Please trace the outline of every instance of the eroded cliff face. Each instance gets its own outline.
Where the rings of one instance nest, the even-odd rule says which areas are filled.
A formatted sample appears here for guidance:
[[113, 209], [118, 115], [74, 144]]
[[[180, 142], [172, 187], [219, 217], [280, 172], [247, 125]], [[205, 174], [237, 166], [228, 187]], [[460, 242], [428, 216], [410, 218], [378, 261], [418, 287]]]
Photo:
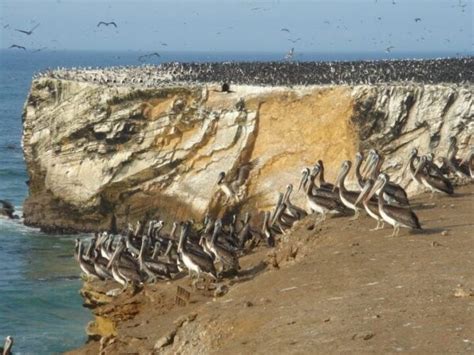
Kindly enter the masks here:
[[[108, 228], [114, 216], [119, 228], [146, 216], [167, 219], [201, 218], [208, 211], [217, 214], [236, 206], [222, 207], [223, 196], [216, 185], [219, 172], [225, 172], [228, 180], [236, 178], [238, 167], [248, 163], [250, 174], [241, 192], [246, 196], [238, 207], [253, 211], [270, 207], [276, 201], [276, 191], [283, 191], [287, 183], [298, 184], [301, 169], [321, 159], [326, 163], [327, 180], [333, 180], [343, 159], [353, 159], [356, 151], [376, 147], [386, 155], [385, 165], [393, 178], [397, 178], [410, 150], [417, 146], [422, 153], [446, 154], [449, 136], [457, 135], [461, 150], [470, 145], [473, 129], [472, 85], [412, 85], [274, 87], [233, 86], [231, 94], [222, 93], [213, 84], [171, 86], [152, 89], [99, 85], [47, 78], [34, 80], [24, 110], [23, 146], [30, 179], [30, 193], [24, 205], [25, 223], [49, 230], [65, 230], [86, 231]], [[298, 204], [304, 205], [304, 195], [296, 193], [292, 199]]]

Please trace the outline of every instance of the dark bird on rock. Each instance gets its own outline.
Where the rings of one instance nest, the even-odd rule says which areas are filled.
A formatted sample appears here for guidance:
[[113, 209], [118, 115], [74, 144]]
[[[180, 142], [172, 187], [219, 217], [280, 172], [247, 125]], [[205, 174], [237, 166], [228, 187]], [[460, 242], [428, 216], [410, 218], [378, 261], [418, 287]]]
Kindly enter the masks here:
[[38, 24], [35, 26], [30, 30], [29, 31], [25, 30], [15, 29], [15, 31], [17, 31], [23, 33], [27, 35], [31, 35], [33, 32], [40, 24]]
[[116, 28], [118, 27], [116, 23], [114, 21], [108, 22], [100, 21], [97, 25], [97, 27], [100, 27], [102, 25], [108, 26], [107, 27], [111, 25], [115, 27]]
[[23, 46], [18, 45], [14, 44], [10, 46], [9, 49], [11, 48], [15, 48], [22, 49], [26, 51], [26, 48]]

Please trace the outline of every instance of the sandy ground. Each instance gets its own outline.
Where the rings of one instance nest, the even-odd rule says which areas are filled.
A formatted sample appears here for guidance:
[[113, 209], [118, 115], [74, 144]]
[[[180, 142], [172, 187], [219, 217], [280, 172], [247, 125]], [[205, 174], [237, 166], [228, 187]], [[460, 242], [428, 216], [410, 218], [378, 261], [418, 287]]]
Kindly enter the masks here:
[[[223, 281], [230, 289], [224, 296], [215, 298], [212, 291], [193, 291], [188, 305], [184, 307], [174, 306], [177, 284], [192, 290], [189, 278], [184, 278], [170, 283], [147, 286], [136, 295], [124, 294], [115, 298], [111, 303], [95, 308], [93, 312], [107, 319], [101, 327], [113, 335], [100, 341], [92, 341], [72, 354], [96, 354], [101, 350], [108, 354], [153, 352], [193, 354], [197, 353], [256, 354], [273, 353], [390, 353], [399, 352], [453, 354], [474, 352], [474, 185], [457, 188], [455, 197], [419, 195], [412, 203], [424, 229], [423, 233], [413, 234], [403, 229], [398, 237], [390, 237], [392, 227], [370, 232], [376, 223], [366, 215], [353, 222], [346, 218], [329, 218], [320, 225], [314, 225], [314, 216], [297, 224], [274, 253], [268, 249], [262, 249], [241, 259], [243, 270], [239, 278]], [[94, 284], [95, 289], [108, 289], [117, 286], [112, 284]], [[157, 343], [170, 343], [153, 350]]]

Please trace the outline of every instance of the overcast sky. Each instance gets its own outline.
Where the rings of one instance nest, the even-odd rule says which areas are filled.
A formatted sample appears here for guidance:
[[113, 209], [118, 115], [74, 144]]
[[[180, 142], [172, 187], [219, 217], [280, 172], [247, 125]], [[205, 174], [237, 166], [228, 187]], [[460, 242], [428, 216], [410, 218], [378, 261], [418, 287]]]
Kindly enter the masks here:
[[[473, 0], [364, 0], [294, 1], [286, 0], [258, 1], [243, 0], [193, 1], [119, 1], [43, 0], [0, 0], [0, 48], [6, 48], [13, 44], [23, 45], [29, 48], [70, 49], [168, 51], [258, 51], [281, 52], [293, 47], [300, 52], [379, 52], [388, 49], [400, 52], [432, 52], [473, 53]], [[115, 21], [119, 27], [108, 26], [96, 27], [99, 21]], [[29, 30], [39, 23], [39, 27], [29, 36], [14, 30], [19, 29]]]

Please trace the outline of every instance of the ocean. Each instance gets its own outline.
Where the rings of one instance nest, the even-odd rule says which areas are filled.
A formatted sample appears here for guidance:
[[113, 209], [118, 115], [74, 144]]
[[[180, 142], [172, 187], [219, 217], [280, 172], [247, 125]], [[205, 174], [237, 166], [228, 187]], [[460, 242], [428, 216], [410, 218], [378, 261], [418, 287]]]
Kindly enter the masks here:
[[[92, 318], [90, 312], [82, 306], [82, 300], [78, 292], [82, 283], [79, 277], [80, 271], [73, 258], [73, 236], [44, 234], [33, 228], [22, 226], [21, 220], [10, 221], [0, 217], [0, 343], [8, 334], [15, 338], [14, 353], [42, 354], [58, 353], [81, 346], [86, 340], [84, 328]], [[28, 179], [21, 149], [22, 111], [33, 74], [41, 70], [58, 67], [139, 65], [138, 57], [144, 53], [120, 52], [64, 51], [60, 52], [44, 51], [34, 53], [14, 50], [0, 50], [0, 198], [12, 202], [20, 213], [22, 204], [28, 192], [25, 182]], [[211, 53], [170, 52], [149, 63], [154, 64], [165, 61], [270, 61], [281, 60], [284, 53]], [[296, 60], [337, 60], [421, 58], [432, 58], [454, 56], [448, 53], [426, 53], [422, 54], [406, 53], [393, 54], [377, 53], [326, 54], [322, 53], [297, 53]]]

